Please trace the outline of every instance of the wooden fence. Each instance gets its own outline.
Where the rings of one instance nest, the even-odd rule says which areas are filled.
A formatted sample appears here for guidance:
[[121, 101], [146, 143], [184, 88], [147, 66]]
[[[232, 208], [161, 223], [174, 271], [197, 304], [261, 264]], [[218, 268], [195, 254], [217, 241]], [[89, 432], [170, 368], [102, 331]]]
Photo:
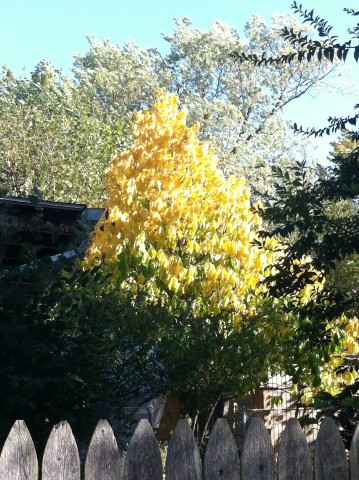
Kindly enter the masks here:
[[[317, 439], [313, 463], [305, 437], [296, 419], [290, 419], [282, 436], [277, 462], [263, 421], [259, 418], [252, 418], [244, 443], [240, 459], [235, 442], [226, 420], [218, 419], [210, 435], [202, 465], [198, 447], [187, 420], [180, 420], [169, 443], [165, 467], [166, 480], [268, 480], [276, 479], [301, 480], [359, 480], [359, 430], [358, 427], [352, 442], [348, 463], [346, 452], [336, 426], [331, 418], [323, 419]], [[160, 480], [164, 479], [160, 450], [155, 436], [147, 420], [141, 420], [131, 439], [123, 467], [116, 441], [111, 428], [106, 420], [101, 420], [96, 428], [90, 443], [83, 471], [83, 479], [88, 480]], [[63, 421], [54, 427], [49, 437], [42, 460], [41, 480], [81, 480], [81, 468], [77, 446], [69, 424]], [[33, 442], [25, 423], [18, 420], [14, 425], [4, 445], [0, 459], [0, 480], [39, 480], [38, 462]]]

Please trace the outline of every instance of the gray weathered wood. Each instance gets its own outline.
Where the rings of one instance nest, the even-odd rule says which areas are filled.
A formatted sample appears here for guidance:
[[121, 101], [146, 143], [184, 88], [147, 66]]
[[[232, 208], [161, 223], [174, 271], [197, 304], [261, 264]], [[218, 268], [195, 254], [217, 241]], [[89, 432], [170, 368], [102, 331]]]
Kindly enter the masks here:
[[[241, 464], [240, 466], [237, 449], [233, 436], [225, 419], [218, 419], [208, 441], [204, 463], [204, 480], [274, 480], [276, 472], [275, 459], [269, 436], [261, 418], [253, 418], [244, 441]], [[130, 442], [125, 465], [125, 474], [121, 476], [121, 462], [117, 444], [110, 426], [106, 420], [101, 420], [96, 427], [89, 447], [84, 470], [85, 480], [137, 480], [162, 480], [162, 465], [159, 447], [152, 429], [146, 420], [141, 420]], [[39, 470], [34, 445], [24, 421], [16, 421], [3, 447], [0, 459], [0, 480], [38, 480]], [[42, 480], [80, 480], [80, 463], [77, 446], [70, 427], [65, 421], [53, 428], [45, 449], [42, 466]], [[322, 422], [316, 443], [315, 460], [315, 480], [349, 480], [349, 470], [344, 446], [334, 421], [330, 418], [325, 418]], [[201, 460], [194, 436], [186, 420], [180, 420], [169, 444], [166, 466], [166, 480], [201, 480]], [[309, 451], [304, 434], [295, 419], [290, 419], [282, 436], [279, 448], [278, 461], [278, 480], [312, 480], [313, 474]], [[353, 436], [350, 453], [350, 480], [359, 480], [359, 425]]]
[[276, 467], [274, 453], [268, 433], [261, 418], [253, 417], [245, 438], [241, 459], [241, 466], [242, 480], [271, 480], [275, 478], [276, 472]]
[[302, 429], [298, 421], [295, 418], [289, 419], [281, 438], [278, 455], [278, 480], [312, 480], [313, 478], [312, 465], [310, 453], [306, 438]]
[[70, 425], [66, 422], [61, 422], [53, 427], [45, 448], [42, 465], [42, 480], [80, 480], [80, 461], [77, 447]]
[[316, 480], [349, 480], [349, 469], [344, 446], [338, 430], [333, 419], [326, 416], [322, 421], [316, 442], [315, 457], [315, 476]]
[[350, 451], [350, 479], [353, 480], [359, 480], [359, 425], [357, 425], [351, 442]]
[[0, 480], [38, 480], [38, 463], [34, 444], [24, 420], [17, 420], [13, 426], [6, 440], [1, 453], [0, 462]]
[[119, 480], [121, 471], [121, 461], [118, 446], [112, 429], [107, 420], [100, 420], [98, 423], [91, 440], [86, 458], [85, 467], [85, 480]]
[[204, 480], [240, 480], [240, 466], [237, 448], [233, 435], [229, 427], [226, 419], [221, 418], [216, 421], [209, 438], [206, 449], [204, 460]]
[[166, 462], [166, 480], [201, 480], [202, 476], [201, 460], [199, 450], [195, 438], [187, 420], [181, 419], [177, 424], [177, 425], [169, 443]]
[[141, 419], [131, 439], [126, 456], [125, 467], [125, 480], [162, 480], [163, 474], [162, 464], [159, 446], [151, 426], [147, 420]]

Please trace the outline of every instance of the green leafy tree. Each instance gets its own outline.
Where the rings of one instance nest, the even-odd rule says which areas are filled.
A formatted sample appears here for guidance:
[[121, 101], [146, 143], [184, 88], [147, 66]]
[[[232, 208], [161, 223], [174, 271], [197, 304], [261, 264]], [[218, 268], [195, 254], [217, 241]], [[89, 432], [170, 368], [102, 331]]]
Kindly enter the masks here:
[[221, 22], [216, 22], [208, 32], [193, 28], [189, 19], [177, 20], [174, 32], [164, 36], [171, 50], [164, 56], [155, 48], [143, 50], [131, 41], [121, 47], [113, 46], [109, 41], [90, 38], [90, 49], [85, 55], [75, 55], [73, 68], [74, 79], [65, 76], [47, 62], [40, 62], [28, 78], [17, 78], [5, 67], [0, 78], [0, 194], [28, 196], [36, 186], [48, 200], [84, 202], [93, 205], [100, 205], [104, 198], [102, 174], [113, 154], [121, 148], [129, 146], [131, 126], [134, 114], [144, 107], [153, 105], [158, 88], [178, 94], [182, 106], [189, 110], [189, 124], [200, 123], [199, 137], [213, 146], [226, 174], [244, 175], [258, 191], [266, 191], [270, 186], [270, 165], [278, 163], [285, 165], [310, 156], [306, 143], [294, 138], [282, 116], [283, 108], [320, 84], [333, 69], [329, 62], [314, 66], [294, 61], [286, 67], [268, 66], [260, 72], [243, 63], [240, 72], [230, 56], [231, 52], [238, 50], [250, 54], [259, 54], [269, 48], [274, 55], [287, 51], [289, 43], [281, 38], [278, 33], [285, 21], [297, 29], [294, 19], [277, 15], [268, 27], [261, 16], [254, 15], [247, 24], [244, 37]]
[[[269, 196], [262, 212], [265, 218], [272, 223], [273, 228], [268, 235], [278, 235], [288, 240], [286, 256], [281, 261], [281, 267], [271, 280], [276, 280], [273, 284], [272, 293], [286, 292], [297, 286], [304, 278], [292, 276], [291, 281], [283, 282], [286, 275], [285, 270], [294, 258], [298, 258], [304, 254], [311, 254], [313, 267], [327, 273], [336, 267], [336, 262], [350, 255], [357, 253], [359, 243], [358, 238], [358, 221], [357, 198], [359, 193], [358, 160], [358, 131], [354, 129], [346, 132], [346, 136], [342, 141], [335, 144], [331, 160], [332, 166], [321, 169], [319, 177], [313, 182], [308, 178], [308, 170], [305, 163], [298, 163], [287, 172], [279, 168], [274, 169], [276, 176], [281, 180], [277, 185], [276, 195]], [[355, 127], [357, 115], [341, 119], [329, 119], [330, 125], [324, 128], [305, 130], [294, 125], [295, 130], [308, 136], [328, 134], [351, 125]], [[301, 12], [305, 20], [314, 23], [320, 35], [327, 37], [321, 46], [316, 44], [317, 49], [326, 49], [328, 42], [337, 37], [329, 37], [330, 28], [324, 20], [317, 17], [313, 21], [313, 12], [302, 11], [294, 1], [293, 8]], [[339, 307], [341, 308], [356, 301], [356, 295]], [[299, 43], [300, 49], [309, 48], [308, 43]], [[290, 58], [282, 56], [282, 62], [291, 62]], [[344, 201], [347, 208], [344, 213], [340, 208]], [[317, 57], [309, 56], [306, 61], [314, 61]], [[301, 38], [300, 34], [293, 34], [293, 38]], [[355, 32], [355, 38], [359, 37], [355, 28], [351, 33]], [[348, 40], [345, 44], [352, 49]], [[285, 28], [283, 36], [287, 35]], [[266, 61], [270, 61], [270, 56]]]
[[[311, 268], [323, 272], [328, 279], [325, 287], [315, 300], [296, 310], [297, 314], [301, 319], [295, 336], [310, 338], [310, 345], [326, 345], [330, 339], [327, 328], [336, 317], [343, 316], [344, 322], [342, 327], [352, 331], [352, 341], [344, 345], [350, 353], [357, 353], [358, 321], [355, 316], [358, 311], [358, 293], [357, 256], [359, 252], [359, 215], [358, 206], [359, 184], [359, 155], [357, 122], [358, 114], [354, 113], [342, 118], [329, 118], [328, 125], [322, 128], [304, 128], [294, 125], [294, 130], [307, 136], [321, 136], [345, 130], [345, 137], [335, 144], [331, 157], [331, 167], [320, 169], [320, 174], [314, 181], [309, 178], [307, 165], [301, 162], [285, 171], [275, 167], [274, 172], [278, 179], [275, 193], [267, 198], [260, 211], [269, 228], [263, 233], [265, 238], [278, 234], [285, 243], [285, 254], [277, 263], [275, 272], [266, 279], [269, 295], [276, 297], [290, 295], [309, 279], [310, 272], [290, 272], [289, 264], [305, 255], [311, 255]], [[314, 63], [326, 58], [332, 62], [336, 58], [344, 62], [349, 53], [353, 51], [354, 59], [358, 60], [358, 46], [353, 44], [359, 37], [358, 25], [348, 31], [351, 38], [340, 44], [337, 37], [331, 34], [332, 27], [324, 20], [294, 2], [293, 9], [303, 17], [304, 22], [313, 24], [318, 33], [320, 39], [312, 39], [285, 27], [282, 36], [290, 41], [295, 50], [289, 55], [257, 57], [253, 58], [238, 56], [241, 61], [250, 61], [259, 67], [268, 64], [286, 64], [296, 59], [303, 63]], [[349, 355], [346, 363], [337, 366], [337, 374], [344, 374], [350, 382], [346, 388], [342, 382], [342, 392], [336, 395], [329, 391], [330, 383], [311, 385], [326, 390], [314, 399], [314, 405], [321, 409], [318, 418], [329, 413], [339, 420], [344, 428], [347, 442], [354, 430], [348, 416], [357, 415], [357, 363]], [[359, 12], [345, 9], [348, 14], [356, 16]], [[293, 360], [293, 367], [300, 371], [299, 365]], [[343, 271], [351, 277], [343, 279]]]
[[119, 361], [121, 351], [126, 357], [126, 339], [122, 337], [118, 324], [122, 309], [127, 312], [125, 303], [115, 309], [116, 299], [106, 289], [106, 283], [94, 272], [84, 274], [73, 263], [61, 258], [58, 263], [52, 263], [50, 259], [44, 259], [22, 268], [2, 269], [0, 273], [0, 363], [1, 385], [0, 406], [3, 412], [0, 424], [0, 442], [3, 443], [15, 421], [20, 418], [24, 419], [32, 434], [37, 447], [41, 453], [53, 425], [63, 420], [68, 420], [80, 440], [88, 441], [99, 417], [108, 416], [112, 406], [116, 405], [119, 418], [123, 412], [121, 408], [142, 389], [142, 402], [146, 399], [145, 383], [133, 374], [145, 365], [145, 359], [137, 351], [136, 362], [132, 359], [131, 370], [122, 368], [123, 361]]
[[270, 165], [279, 162], [286, 164], [310, 155], [304, 143], [295, 138], [282, 117], [282, 109], [289, 103], [297, 99], [320, 84], [333, 69], [329, 62], [314, 66], [294, 62], [286, 67], [269, 66], [260, 72], [243, 63], [239, 72], [230, 55], [237, 50], [250, 54], [263, 52], [269, 47], [274, 55], [288, 51], [289, 44], [278, 36], [282, 26], [288, 21], [295, 28], [299, 28], [293, 17], [275, 16], [269, 26], [260, 15], [254, 15], [247, 23], [243, 39], [237, 31], [218, 21], [207, 31], [196, 29], [188, 18], [176, 20], [176, 27], [173, 33], [164, 36], [170, 47], [170, 53], [164, 56], [156, 49], [142, 50], [131, 42], [122, 47], [111, 45], [108, 40], [90, 39], [90, 49], [86, 54], [75, 56], [74, 72], [77, 81], [102, 100], [103, 110], [108, 113], [119, 108], [130, 116], [140, 108], [153, 105], [156, 90], [160, 88], [178, 95], [182, 106], [187, 108], [189, 124], [200, 122], [199, 139], [211, 143], [226, 174], [244, 175], [258, 190], [267, 191], [271, 182], [262, 180], [270, 178]]
[[1, 161], [0, 174], [0, 190], [3, 195], [29, 196], [36, 187], [46, 199], [69, 202], [82, 202], [98, 205], [103, 199], [102, 173], [118, 144], [115, 139], [120, 138], [123, 127], [122, 119], [116, 118], [109, 124], [101, 116], [96, 114], [96, 103], [89, 98], [87, 102], [80, 94], [72, 82], [46, 62], [40, 62], [29, 78], [15, 78], [9, 70], [4, 69], [0, 81], [0, 157]]

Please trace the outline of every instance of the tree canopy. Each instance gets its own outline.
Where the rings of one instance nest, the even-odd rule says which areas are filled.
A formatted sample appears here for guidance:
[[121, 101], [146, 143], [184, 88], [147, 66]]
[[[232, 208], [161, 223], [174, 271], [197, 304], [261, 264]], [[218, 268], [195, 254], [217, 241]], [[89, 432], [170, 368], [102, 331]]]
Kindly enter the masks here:
[[[165, 34], [164, 38], [169, 44], [170, 52], [164, 56], [155, 48], [143, 51], [131, 42], [121, 48], [113, 45], [107, 40], [90, 39], [90, 50], [84, 55], [78, 55], [75, 59], [75, 76], [80, 83], [84, 81], [93, 83], [97, 96], [108, 100], [103, 104], [105, 109], [124, 107], [131, 112], [135, 111], [132, 106], [139, 108], [152, 106], [158, 88], [178, 95], [181, 107], [187, 108], [189, 125], [199, 122], [200, 128], [198, 133], [200, 140], [210, 142], [226, 175], [245, 176], [259, 191], [270, 188], [270, 164], [292, 162], [310, 155], [304, 143], [295, 138], [282, 116], [282, 109], [289, 103], [300, 97], [308, 91], [313, 90], [332, 72], [333, 66], [325, 62], [321, 65], [307, 65], [294, 62], [288, 66], [270, 66], [260, 72], [244, 63], [239, 71], [230, 54], [236, 50], [247, 52], [263, 52], [269, 47], [274, 55], [287, 51], [289, 43], [282, 40], [278, 33], [287, 21], [295, 28], [299, 28], [294, 18], [277, 15], [268, 26], [260, 15], [253, 15], [246, 25], [244, 37], [220, 21], [215, 22], [209, 31], [196, 29], [189, 18], [176, 20], [176, 28], [172, 34]], [[135, 70], [138, 74], [133, 73], [133, 65], [138, 65]], [[262, 178], [268, 179], [265, 185]]]
[[0, 129], [1, 133], [0, 152], [1, 163], [0, 170], [0, 193], [4, 195], [25, 196], [32, 194], [35, 187], [48, 200], [97, 204], [102, 196], [103, 190], [101, 178], [102, 173], [117, 146], [116, 141], [126, 129], [122, 119], [118, 116], [109, 123], [99, 114], [94, 99], [84, 100], [71, 80], [56, 70], [47, 62], [40, 62], [29, 78], [15, 78], [9, 69], [3, 69], [0, 81]]
[[[274, 167], [273, 170], [279, 181], [276, 185], [275, 195], [267, 195], [266, 202], [260, 212], [273, 228], [267, 235], [272, 236], [280, 235], [287, 242], [286, 255], [280, 259], [281, 266], [276, 273], [271, 293], [284, 293], [296, 288], [300, 282], [300, 278], [288, 280], [286, 270], [294, 258], [299, 258], [305, 254], [311, 254], [313, 268], [328, 273], [335, 269], [339, 261], [358, 252], [358, 221], [357, 198], [359, 193], [358, 144], [358, 131], [356, 127], [357, 114], [343, 118], [328, 118], [329, 126], [322, 128], [303, 129], [295, 124], [293, 128], [298, 132], [309, 136], [328, 134], [342, 130], [345, 136], [339, 141], [334, 143], [334, 149], [330, 158], [332, 165], [327, 168], [321, 168], [319, 175], [314, 181], [308, 176], [309, 170], [305, 162], [299, 162], [285, 172], [281, 168]], [[304, 22], [309, 22], [315, 26], [320, 37], [326, 37], [322, 42], [311, 40], [300, 41], [301, 33], [293, 34], [292, 45], [297, 47], [296, 55], [311, 48], [313, 41], [318, 51], [330, 48], [339, 50], [340, 44], [332, 44], [338, 38], [330, 35], [331, 28], [324, 19], [314, 16], [314, 12], [305, 10], [294, 1], [293, 8], [304, 18]], [[317, 61], [317, 56], [310, 55], [300, 58], [308, 64]], [[353, 49], [354, 57], [357, 47], [351, 45], [351, 39], [342, 44], [349, 50]], [[285, 55], [279, 57], [282, 63], [289, 63], [293, 60]], [[359, 36], [357, 26], [348, 33], [355, 38]], [[262, 64], [255, 59], [249, 59], [260, 68]], [[358, 12], [345, 9], [351, 15], [355, 16]], [[339, 207], [344, 204], [348, 207], [345, 212]], [[346, 56], [337, 54], [338, 58], [345, 60]], [[287, 38], [286, 27], [281, 34]], [[339, 306], [345, 310], [345, 302]], [[350, 299], [355, 302], [356, 295]]]
[[258, 295], [265, 271], [273, 254], [265, 255], [252, 245], [260, 219], [251, 213], [249, 192], [244, 180], [231, 177], [226, 180], [209, 148], [201, 147], [196, 136], [197, 127], [187, 128], [185, 111], [179, 113], [175, 96], [163, 96], [151, 109], [137, 115], [133, 137], [133, 147], [113, 159], [105, 175], [105, 183], [108, 194], [103, 217], [96, 225], [87, 257], [89, 262], [104, 262], [111, 267], [114, 276], [123, 291], [127, 289], [160, 299], [165, 304], [177, 301], [185, 303], [194, 316], [216, 314], [225, 309], [233, 315], [234, 323], [239, 323], [241, 315], [249, 306], [252, 295]]
[[274, 56], [286, 52], [290, 44], [279, 36], [280, 29], [288, 22], [295, 30], [298, 26], [292, 17], [275, 16], [270, 25], [266, 25], [262, 17], [255, 15], [247, 23], [243, 39], [237, 31], [218, 21], [207, 31], [194, 28], [188, 18], [176, 21], [174, 32], [163, 36], [169, 45], [169, 54], [163, 55], [155, 48], [144, 50], [131, 41], [122, 46], [114, 46], [107, 40], [89, 39], [90, 44], [88, 53], [75, 55], [72, 78], [58, 71], [48, 62], [41, 61], [29, 78], [17, 78], [7, 69], [3, 70], [0, 80], [0, 129], [2, 133], [0, 148], [1, 167], [0, 174], [2, 194], [28, 196], [36, 186], [47, 200], [74, 201], [100, 206], [105, 196], [101, 177], [114, 152], [129, 145], [131, 126], [134, 114], [143, 108], [153, 106], [158, 88], [178, 94], [181, 106], [188, 109], [189, 125], [200, 122], [199, 139], [210, 142], [217, 154], [222, 168], [226, 175], [244, 176], [260, 193], [271, 187], [270, 165], [279, 163], [284, 166], [311, 156], [306, 143], [295, 138], [282, 116], [282, 109], [288, 104], [318, 86], [333, 69], [329, 61], [310, 65], [294, 61], [289, 65], [269, 65], [260, 71], [244, 63], [239, 70], [229, 54], [234, 51], [260, 54], [269, 48]]
[[[83, 266], [88, 269], [98, 268], [108, 276], [109, 287], [117, 292], [119, 304], [124, 298], [131, 306], [131, 314], [120, 317], [122, 331], [136, 349], [147, 351], [147, 364], [152, 376], [148, 382], [157, 393], [174, 394], [180, 398], [184, 410], [191, 414], [207, 406], [211, 408], [225, 398], [249, 393], [267, 379], [270, 372], [288, 373], [296, 384], [319, 385], [322, 377], [330, 378], [341, 357], [339, 353], [344, 343], [350, 345], [353, 324], [348, 328], [340, 315], [325, 326], [326, 340], [322, 342], [305, 330], [308, 320], [301, 312], [313, 304], [323, 287], [323, 274], [313, 268], [309, 257], [296, 258], [288, 268], [293, 277], [306, 277], [293, 294], [272, 297], [265, 295], [269, 288], [265, 280], [276, 273], [275, 262], [284, 256], [281, 244], [273, 237], [261, 243], [258, 233], [262, 220], [251, 209], [248, 190], [243, 179], [223, 175], [211, 150], [201, 145], [196, 136], [197, 126], [186, 127], [186, 112], [178, 110], [175, 96], [162, 95], [151, 109], [139, 113], [136, 117], [131, 148], [117, 155], [106, 172], [105, 179], [108, 196], [103, 216], [96, 227]], [[152, 372], [160, 370], [160, 383]]]
[[[348, 442], [353, 432], [353, 419], [357, 417], [358, 399], [357, 363], [358, 343], [358, 281], [357, 270], [359, 247], [358, 231], [359, 157], [357, 120], [358, 113], [350, 114], [342, 118], [330, 117], [326, 126], [306, 128], [294, 124], [293, 128], [298, 134], [321, 136], [342, 131], [342, 137], [333, 144], [334, 148], [330, 156], [331, 164], [328, 168], [321, 168], [317, 176], [313, 178], [307, 165], [300, 162], [286, 170], [274, 167], [274, 173], [278, 179], [274, 195], [268, 195], [259, 211], [266, 223], [266, 228], [262, 233], [265, 239], [280, 235], [285, 249], [285, 256], [278, 258], [275, 272], [266, 279], [268, 283], [268, 294], [272, 297], [289, 295], [307, 281], [310, 272], [292, 274], [289, 267], [294, 260], [310, 254], [312, 268], [325, 274], [327, 281], [315, 300], [297, 312], [304, 319], [297, 332], [299, 336], [310, 336], [312, 344], [327, 342], [327, 333], [334, 319], [341, 316], [343, 320], [342, 327], [351, 332], [351, 341], [343, 343], [344, 352], [351, 354], [345, 362], [338, 360], [338, 356], [333, 356], [333, 362], [337, 361], [335, 372], [317, 385], [311, 385], [312, 393], [323, 390], [314, 400], [314, 405], [321, 410], [318, 416], [332, 414], [341, 422]], [[295, 50], [290, 54], [274, 57], [269, 55], [262, 58], [238, 56], [241, 61], [251, 62], [259, 68], [268, 63], [285, 64], [297, 59], [303, 63], [314, 63], [326, 59], [345, 61], [351, 51], [358, 61], [358, 46], [353, 44], [359, 37], [358, 25], [348, 30], [349, 39], [341, 43], [331, 32], [332, 28], [326, 21], [294, 2], [293, 7], [303, 18], [305, 23], [311, 23], [317, 31], [319, 39], [312, 39], [285, 28], [282, 33], [283, 37], [289, 39]], [[338, 377], [345, 376], [349, 385], [344, 388], [344, 381], [335, 382]], [[344, 9], [351, 16], [357, 16], [359, 12]], [[338, 388], [332, 388], [336, 382]]]

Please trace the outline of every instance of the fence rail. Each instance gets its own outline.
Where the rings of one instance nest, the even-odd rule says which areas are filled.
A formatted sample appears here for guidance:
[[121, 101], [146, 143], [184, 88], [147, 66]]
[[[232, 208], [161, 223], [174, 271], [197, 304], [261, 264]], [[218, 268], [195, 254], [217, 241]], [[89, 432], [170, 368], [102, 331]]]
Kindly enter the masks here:
[[[180, 420], [169, 443], [165, 469], [167, 480], [314, 480], [359, 480], [359, 430], [358, 427], [353, 438], [348, 462], [346, 452], [336, 425], [331, 418], [324, 418], [317, 438], [313, 463], [304, 433], [296, 419], [289, 420], [281, 438], [277, 461], [267, 432], [261, 418], [253, 418], [245, 438], [241, 458], [239, 458], [236, 443], [226, 420], [218, 419], [210, 435], [202, 465], [199, 450], [187, 420]], [[141, 420], [134, 433], [128, 448], [123, 469], [117, 442], [107, 420], [100, 420], [91, 439], [84, 467], [84, 480], [160, 480], [164, 478], [159, 446], [148, 420]], [[81, 480], [81, 467], [77, 446], [69, 424], [63, 421], [54, 427], [47, 442], [42, 461], [41, 480]], [[39, 480], [39, 467], [34, 444], [25, 423], [19, 419], [14, 425], [4, 445], [0, 458], [0, 480]]]

